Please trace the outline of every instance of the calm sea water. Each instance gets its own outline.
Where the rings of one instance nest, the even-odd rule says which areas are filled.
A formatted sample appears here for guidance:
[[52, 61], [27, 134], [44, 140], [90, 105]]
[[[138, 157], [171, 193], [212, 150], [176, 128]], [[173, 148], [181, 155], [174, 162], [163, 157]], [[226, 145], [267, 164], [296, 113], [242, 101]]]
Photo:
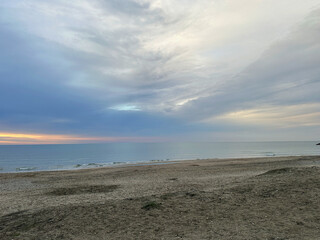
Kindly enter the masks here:
[[252, 142], [250, 143], [117, 143], [95, 144], [74, 144], [52, 145], [30, 145], [8, 146], [0, 146], [0, 172], [16, 172], [27, 171], [50, 170], [73, 169], [115, 165], [129, 163], [149, 162], [152, 163], [164, 163], [169, 160], [201, 159], [210, 158], [224, 158], [280, 156], [320, 155], [320, 147], [315, 145], [318, 142]]

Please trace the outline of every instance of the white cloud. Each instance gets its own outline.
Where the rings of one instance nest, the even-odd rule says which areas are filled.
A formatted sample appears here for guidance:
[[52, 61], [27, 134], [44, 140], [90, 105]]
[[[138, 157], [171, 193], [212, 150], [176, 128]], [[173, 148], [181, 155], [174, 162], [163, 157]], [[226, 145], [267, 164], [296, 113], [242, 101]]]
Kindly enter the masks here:
[[142, 110], [138, 107], [133, 105], [129, 105], [123, 104], [125, 105], [119, 105], [110, 107], [109, 109], [120, 111], [140, 111]]
[[207, 122], [214, 121], [218, 122], [221, 121], [226, 121], [233, 124], [261, 126], [281, 128], [292, 128], [310, 126], [320, 126], [320, 104], [298, 104], [300, 105], [280, 106], [262, 106], [258, 108], [241, 110], [224, 114], [215, 118], [206, 120]]

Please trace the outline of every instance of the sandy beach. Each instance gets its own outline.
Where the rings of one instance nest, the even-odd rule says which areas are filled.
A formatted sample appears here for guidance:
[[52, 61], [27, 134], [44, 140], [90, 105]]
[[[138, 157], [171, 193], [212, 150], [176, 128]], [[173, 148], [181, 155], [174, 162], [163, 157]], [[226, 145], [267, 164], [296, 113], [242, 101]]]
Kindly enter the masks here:
[[99, 239], [266, 239], [270, 240], [291, 239], [320, 239], [320, 156], [306, 156], [304, 157], [277, 157], [246, 159], [214, 159], [185, 161], [169, 164], [137, 166], [127, 166], [67, 171], [19, 173], [0, 173], [0, 239], [78, 239], [82, 240]]

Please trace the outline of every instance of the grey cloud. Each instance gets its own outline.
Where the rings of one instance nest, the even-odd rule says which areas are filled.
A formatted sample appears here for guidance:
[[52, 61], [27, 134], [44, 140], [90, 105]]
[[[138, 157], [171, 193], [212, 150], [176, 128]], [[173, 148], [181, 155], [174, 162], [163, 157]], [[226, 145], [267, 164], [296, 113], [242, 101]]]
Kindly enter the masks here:
[[[100, 29], [100, 27], [95, 28], [90, 25], [80, 27], [68, 27], [67, 29], [75, 34], [91, 43], [95, 43], [102, 51], [95, 54], [90, 52], [74, 50], [64, 46], [63, 49], [64, 54], [83, 75], [79, 80], [73, 80], [73, 84], [79, 83], [79, 86], [97, 86], [97, 91], [95, 94], [103, 98], [113, 96], [119, 100], [125, 101], [130, 98], [135, 98], [135, 101], [145, 106], [145, 109], [158, 109], [153, 106], [160, 102], [169, 100], [177, 95], [173, 90], [177, 88], [184, 91], [179, 91], [180, 93], [194, 91], [188, 87], [191, 84], [199, 85], [193, 81], [198, 78], [196, 73], [192, 72], [193, 64], [192, 60], [189, 61], [185, 58], [179, 61], [175, 64], [174, 60], [185, 54], [185, 49], [174, 49], [168, 52], [157, 50], [148, 51], [143, 49], [144, 39], [143, 33], [148, 29], [157, 28], [164, 23], [164, 13], [159, 9], [150, 9], [149, 4], [139, 4], [135, 2], [121, 2], [111, 1], [105, 2], [99, 1], [97, 6], [102, 6], [100, 10], [104, 11], [106, 16], [118, 11], [122, 12], [121, 19], [123, 26], [116, 30]], [[126, 27], [126, 19], [133, 19], [133, 23], [137, 17], [132, 14], [143, 16], [145, 21], [132, 24], [130, 21]], [[183, 72], [176, 69], [177, 65], [187, 63], [191, 68], [184, 67]], [[165, 21], [166, 27], [169, 24], [177, 24], [177, 21], [171, 22]], [[150, 96], [151, 91], [152, 97], [146, 101], [146, 96]]]
[[[60, 50], [76, 72], [72, 79], [66, 80], [73, 86], [80, 88], [82, 87], [97, 97], [105, 100], [107, 106], [124, 103], [131, 98], [145, 110], [162, 110], [160, 105], [169, 104], [177, 98], [192, 94], [195, 90], [194, 86], [204, 89], [195, 81], [202, 80], [194, 70], [196, 67], [190, 54], [186, 54], [186, 49], [175, 48], [165, 51], [155, 44], [153, 49], [146, 48], [145, 44], [162, 34], [168, 34], [167, 30], [173, 34], [180, 32], [178, 28], [184, 25], [184, 17], [178, 20], [167, 15], [159, 8], [151, 8], [149, 3], [140, 3], [133, 1], [98, 1], [84, 2], [92, 7], [94, 11], [85, 12], [85, 9], [81, 9], [81, 4], [73, 9], [71, 3], [54, 2], [44, 4], [39, 10], [35, 9], [35, 15], [31, 14], [33, 19], [39, 14], [38, 18], [42, 18], [41, 14], [44, 13], [49, 23], [57, 20], [62, 23], [51, 30], [62, 35], [62, 39], [46, 33], [37, 33], [51, 44], [60, 44]], [[75, 24], [81, 14], [83, 14], [83, 19], [89, 19], [83, 24]], [[39, 22], [35, 29], [49, 28], [45, 23]], [[59, 6], [57, 15], [51, 13], [50, 8], [54, 9]], [[110, 19], [109, 25], [104, 26], [105, 20], [113, 16], [115, 20]], [[30, 8], [23, 16], [28, 20]], [[35, 1], [32, 6], [36, 9], [39, 2]], [[63, 32], [67, 32], [66, 41], [63, 40]], [[70, 36], [74, 37], [74, 41], [70, 41]], [[97, 11], [99, 16], [94, 16]], [[118, 27], [113, 28], [113, 24]]]
[[222, 87], [218, 89], [211, 88], [209, 91], [216, 92], [210, 96], [191, 102], [180, 111], [181, 116], [188, 116], [198, 120], [230, 112], [270, 105], [282, 107], [295, 104], [316, 103], [320, 101], [319, 88], [320, 90], [320, 70], [319, 66], [320, 60], [320, 11], [317, 10], [313, 12], [286, 37], [271, 45], [269, 49], [264, 52], [257, 61], [254, 62], [230, 81], [226, 81]]
[[98, 7], [102, 9], [107, 9], [107, 11], [112, 13], [114, 14], [121, 15], [121, 17], [129, 18], [133, 21], [136, 21], [143, 24], [144, 23], [159, 22], [164, 21], [164, 19], [163, 12], [159, 9], [150, 9], [150, 3], [146, 2], [142, 2], [122, 0], [98, 0], [96, 1], [95, 1]]

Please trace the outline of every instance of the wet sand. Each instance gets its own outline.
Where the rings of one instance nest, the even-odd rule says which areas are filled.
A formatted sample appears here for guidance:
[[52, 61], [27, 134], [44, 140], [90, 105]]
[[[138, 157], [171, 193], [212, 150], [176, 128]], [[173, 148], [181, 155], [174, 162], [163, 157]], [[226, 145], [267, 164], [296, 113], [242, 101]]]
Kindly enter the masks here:
[[0, 239], [138, 239], [292, 239], [320, 239], [320, 156], [306, 157], [276, 157], [249, 159], [237, 159], [184, 161], [171, 164], [139, 166], [127, 166], [68, 171], [17, 173], [0, 174]]

